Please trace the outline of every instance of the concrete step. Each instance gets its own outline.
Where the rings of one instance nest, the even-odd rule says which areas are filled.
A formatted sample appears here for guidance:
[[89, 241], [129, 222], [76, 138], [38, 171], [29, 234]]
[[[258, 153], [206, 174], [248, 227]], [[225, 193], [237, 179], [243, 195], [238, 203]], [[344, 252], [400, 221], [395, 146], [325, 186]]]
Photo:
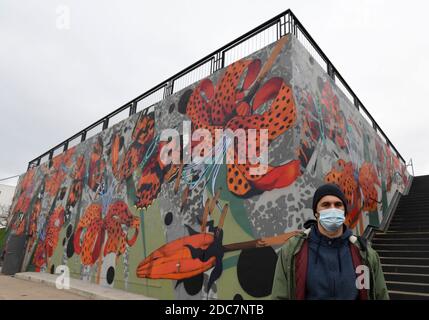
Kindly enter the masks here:
[[429, 294], [429, 284], [416, 283], [410, 282], [402, 282], [390, 281], [386, 281], [386, 284], [389, 291], [391, 290], [396, 291], [403, 291], [408, 292]]
[[415, 274], [429, 274], [429, 265], [403, 265], [387, 264], [383, 264], [382, 262], [382, 266], [383, 272], [392, 273], [396, 273]]
[[411, 220], [399, 221], [392, 221], [389, 226], [389, 230], [392, 227], [398, 227], [396, 226], [403, 227], [409, 227], [413, 226], [420, 227], [425, 227], [429, 229], [429, 221], [417, 221], [410, 219]]
[[429, 217], [429, 210], [427, 207], [421, 208], [411, 208], [407, 207], [405, 208], [399, 209], [399, 208], [396, 210], [393, 217], [399, 217], [397, 216], [406, 217]]
[[403, 291], [389, 290], [389, 296], [391, 300], [429, 300], [429, 294], [410, 292]]
[[423, 196], [429, 197], [428, 189], [429, 187], [427, 186], [426, 186], [423, 188], [419, 188], [415, 186], [413, 188], [413, 185], [410, 189], [408, 194], [401, 197], [401, 200], [413, 197], [418, 197], [420, 196], [425, 197]]
[[413, 216], [406, 214], [396, 215], [392, 218], [390, 223], [399, 222], [415, 222], [419, 223], [421, 222], [425, 223], [429, 221], [429, 213], [426, 215], [413, 215]]
[[415, 192], [411, 192], [407, 195], [400, 198], [400, 202], [404, 202], [412, 200], [419, 200], [424, 201], [429, 199], [429, 195], [427, 193], [423, 193], [416, 190], [413, 191]]
[[380, 257], [398, 257], [419, 258], [429, 258], [429, 251], [420, 251], [400, 250], [377, 250], [377, 254], [378, 253]]
[[393, 265], [420, 265], [422, 266], [429, 265], [429, 258], [421, 258], [393, 257], [380, 257], [381, 262], [382, 264]]
[[398, 208], [401, 207], [407, 206], [414, 207], [421, 204], [425, 204], [429, 203], [429, 197], [425, 197], [427, 196], [423, 197], [415, 197], [401, 198], [398, 204]]
[[403, 250], [410, 251], [408, 250], [415, 251], [428, 251], [429, 253], [429, 245], [426, 243], [409, 244], [399, 243], [391, 243], [387, 244], [373, 243], [372, 246], [375, 250]]
[[429, 221], [429, 215], [427, 216], [415, 216], [411, 218], [410, 217], [405, 215], [398, 216], [394, 215], [391, 221], [391, 223], [398, 222], [404, 222], [413, 221], [424, 222]]
[[429, 210], [428, 211], [429, 204], [426, 202], [422, 203], [412, 203], [408, 204], [404, 203], [398, 205], [394, 214], [401, 213], [405, 212], [410, 213], [416, 212], [421, 213], [425, 213], [427, 214]]
[[[421, 184], [414, 184], [414, 182], [412, 186], [411, 186], [407, 195], [405, 195], [406, 197], [410, 196], [424, 194], [422, 195], [428, 194], [428, 186], [425, 186]], [[415, 192], [411, 192], [412, 189]]]
[[408, 206], [398, 207], [394, 214], [394, 217], [399, 215], [416, 216], [425, 216], [429, 215], [429, 209], [427, 205], [423, 206], [418, 206], [414, 207]]
[[409, 194], [427, 194], [428, 192], [428, 188], [429, 188], [427, 183], [418, 183], [414, 184], [414, 182], [412, 186], [411, 186]]
[[401, 206], [407, 205], [410, 206], [415, 206], [422, 203], [424, 204], [429, 202], [429, 197], [427, 196], [409, 196], [405, 197], [401, 197], [401, 198], [398, 203], [398, 207]]
[[425, 208], [426, 210], [429, 203], [429, 201], [428, 200], [408, 199], [408, 200], [398, 203], [397, 210], [418, 210], [425, 211]]
[[393, 216], [392, 220], [391, 218], [391, 223], [396, 222], [410, 222], [414, 221], [419, 222], [427, 222], [429, 219], [429, 212], [428, 214], [422, 215], [417, 215], [401, 214]]
[[429, 227], [426, 225], [409, 225], [403, 226], [395, 225], [393, 226], [389, 226], [389, 231], [393, 231], [414, 232], [427, 232], [429, 231]]
[[429, 203], [429, 199], [415, 198], [411, 198], [409, 199], [405, 199], [403, 200], [401, 199], [398, 204], [397, 209], [421, 209], [423, 210], [427, 208], [427, 204]]
[[373, 242], [376, 239], [400, 239], [413, 238], [422, 239], [424, 240], [429, 238], [429, 232], [400, 232], [388, 230], [388, 231], [384, 233], [382, 232], [376, 232], [373, 238]]
[[392, 238], [373, 238], [372, 241], [372, 245], [384, 245], [382, 244], [390, 245], [394, 244], [401, 245], [420, 245], [425, 244], [429, 245], [429, 238], [402, 238], [404, 239], [391, 237]]
[[424, 274], [404, 273], [384, 272], [384, 276], [386, 281], [406, 282], [421, 283], [429, 284], [429, 274]]

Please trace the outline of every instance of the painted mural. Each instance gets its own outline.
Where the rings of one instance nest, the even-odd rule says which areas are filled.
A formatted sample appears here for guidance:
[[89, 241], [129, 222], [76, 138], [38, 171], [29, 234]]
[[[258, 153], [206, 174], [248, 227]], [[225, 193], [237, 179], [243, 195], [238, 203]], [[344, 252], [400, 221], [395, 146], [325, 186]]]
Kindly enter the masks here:
[[[283, 243], [303, 227], [304, 222], [313, 217], [311, 206], [314, 190], [325, 182], [337, 183], [344, 192], [350, 207], [347, 223], [357, 234], [362, 234], [368, 224], [379, 225], [396, 189], [403, 192], [408, 179], [406, 168], [328, 76], [296, 39], [285, 36], [275, 43], [225, 68], [156, 104], [152, 111], [144, 110], [57, 156], [50, 161], [30, 170], [21, 177], [13, 204], [9, 232], [28, 235], [24, 267], [26, 271], [54, 272], [57, 266], [67, 265], [73, 277], [103, 285], [164, 299], [269, 299], [278, 251]], [[183, 121], [191, 121], [192, 129], [203, 128], [214, 134], [216, 129], [268, 129], [269, 168], [261, 174], [250, 174], [253, 163], [183, 163], [165, 165], [160, 158], [161, 149], [167, 142], [160, 140], [161, 130], [173, 128], [183, 133]], [[201, 142], [191, 141], [190, 149], [201, 148]], [[262, 142], [257, 138], [254, 142], [257, 152]]]

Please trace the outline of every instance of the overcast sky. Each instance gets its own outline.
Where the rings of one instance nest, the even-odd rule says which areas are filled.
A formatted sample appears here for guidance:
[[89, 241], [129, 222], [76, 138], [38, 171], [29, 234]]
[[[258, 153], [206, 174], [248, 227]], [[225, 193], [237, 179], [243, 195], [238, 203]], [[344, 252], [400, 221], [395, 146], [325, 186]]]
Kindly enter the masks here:
[[[429, 174], [429, 134], [428, 129], [429, 111], [426, 99], [429, 92], [429, 38], [426, 33], [429, 28], [427, 1], [310, 1], [306, 0], [292, 1], [241, 1], [237, 0], [199, 1], [94, 1], [84, 0], [62, 1], [32, 1], [0, 0], [0, 179], [24, 172], [29, 161], [110, 112], [206, 55], [290, 7], [343, 76], [405, 159], [413, 158], [415, 175]], [[56, 26], [65, 4], [70, 14], [70, 29], [61, 29]]]

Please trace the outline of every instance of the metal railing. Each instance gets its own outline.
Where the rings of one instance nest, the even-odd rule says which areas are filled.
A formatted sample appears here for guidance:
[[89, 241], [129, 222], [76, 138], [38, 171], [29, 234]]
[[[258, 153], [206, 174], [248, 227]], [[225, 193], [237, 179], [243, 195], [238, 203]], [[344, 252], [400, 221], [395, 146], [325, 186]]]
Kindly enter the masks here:
[[72, 141], [78, 140], [82, 142], [86, 140], [90, 131], [102, 125], [102, 130], [109, 128], [109, 120], [124, 111], [129, 110], [128, 116], [135, 114], [139, 108], [147, 112], [158, 102], [193, 83], [198, 81], [234, 62], [276, 41], [287, 34], [292, 34], [303, 44], [313, 57], [321, 65], [360, 112], [370, 123], [374, 129], [384, 140], [398, 158], [405, 164], [405, 160], [400, 154], [354, 92], [335, 67], [290, 9], [283, 12], [203, 58], [115, 110], [109, 114], [29, 162], [28, 169], [40, 165], [46, 156], [50, 162], [56, 152], [63, 152], [67, 150]]
[[408, 195], [414, 178], [414, 175], [408, 179], [408, 183], [405, 187], [403, 192], [396, 190], [391, 200], [387, 209], [383, 214], [383, 218], [379, 226], [370, 225], [370, 224], [366, 227], [362, 236], [364, 239], [371, 241], [373, 237], [376, 232], [386, 232], [388, 229], [402, 197]]
[[375, 226], [370, 224], [367, 225], [362, 236], [364, 238], [369, 241], [372, 241], [372, 239], [374, 235], [377, 231], [384, 232], [388, 229], [389, 226], [400, 200], [403, 195], [402, 193], [397, 190], [396, 190], [386, 211], [383, 215], [383, 218], [379, 226]]

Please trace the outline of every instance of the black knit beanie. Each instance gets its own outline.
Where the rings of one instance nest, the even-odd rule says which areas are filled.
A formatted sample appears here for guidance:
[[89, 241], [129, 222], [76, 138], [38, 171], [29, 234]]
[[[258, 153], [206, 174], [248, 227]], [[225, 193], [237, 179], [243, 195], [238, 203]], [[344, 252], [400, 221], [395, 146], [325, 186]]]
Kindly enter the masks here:
[[345, 209], [345, 214], [346, 216], [348, 211], [347, 208], [347, 202], [344, 194], [337, 185], [333, 184], [325, 184], [321, 186], [315, 191], [313, 198], [313, 212], [314, 214], [318, 211], [316, 210], [318, 202], [321, 200], [320, 199], [327, 195], [332, 195], [338, 197], [343, 202]]

